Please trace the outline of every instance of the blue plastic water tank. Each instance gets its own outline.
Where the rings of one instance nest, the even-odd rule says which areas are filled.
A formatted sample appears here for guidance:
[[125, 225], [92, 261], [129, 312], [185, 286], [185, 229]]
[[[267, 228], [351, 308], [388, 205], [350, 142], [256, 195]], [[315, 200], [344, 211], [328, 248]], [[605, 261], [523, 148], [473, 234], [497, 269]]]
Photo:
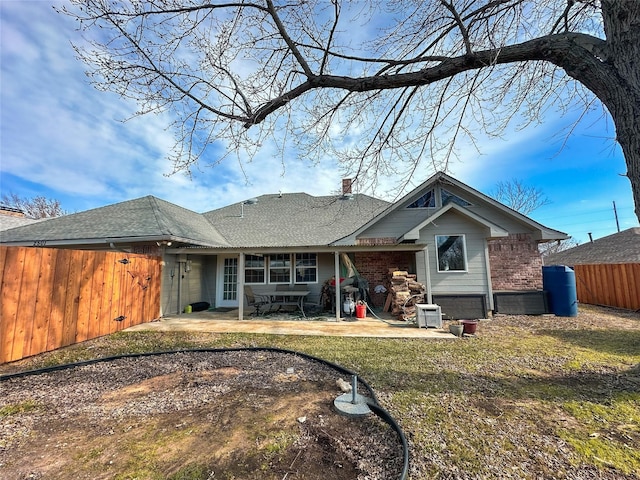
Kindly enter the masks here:
[[574, 270], [569, 267], [561, 265], [556, 265], [552, 266], [543, 266], [543, 289], [547, 292], [550, 309], [556, 316], [575, 317], [578, 312], [578, 306], [576, 288], [575, 274]]

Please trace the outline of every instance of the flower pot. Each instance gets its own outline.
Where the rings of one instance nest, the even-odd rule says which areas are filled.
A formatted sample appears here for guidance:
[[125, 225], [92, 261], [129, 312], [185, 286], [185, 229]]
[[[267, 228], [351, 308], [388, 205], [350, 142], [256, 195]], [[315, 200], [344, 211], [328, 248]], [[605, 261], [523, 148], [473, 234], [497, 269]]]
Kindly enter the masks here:
[[449, 328], [450, 333], [454, 334], [454, 335], [459, 337], [462, 335], [463, 331], [463, 325], [450, 325]]
[[477, 320], [463, 320], [459, 323], [461, 323], [463, 327], [463, 333], [465, 334], [474, 335], [476, 331], [478, 322]]

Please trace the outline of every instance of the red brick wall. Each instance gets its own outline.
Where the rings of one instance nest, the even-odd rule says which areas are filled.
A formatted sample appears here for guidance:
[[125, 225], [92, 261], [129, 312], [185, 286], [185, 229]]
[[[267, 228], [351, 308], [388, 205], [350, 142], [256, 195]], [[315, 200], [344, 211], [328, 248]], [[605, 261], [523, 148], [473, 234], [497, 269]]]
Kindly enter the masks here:
[[388, 276], [388, 272], [390, 268], [406, 271], [410, 273], [415, 273], [415, 254], [411, 252], [358, 252], [354, 254], [354, 264], [361, 276], [368, 280], [369, 284], [369, 292], [373, 305], [377, 307], [382, 307], [386, 299], [386, 293], [377, 294], [373, 291], [377, 285], [385, 285]]
[[505, 238], [488, 241], [488, 246], [493, 290], [533, 290], [542, 288], [542, 258], [539, 252], [537, 243], [533, 240], [529, 234], [512, 234]]

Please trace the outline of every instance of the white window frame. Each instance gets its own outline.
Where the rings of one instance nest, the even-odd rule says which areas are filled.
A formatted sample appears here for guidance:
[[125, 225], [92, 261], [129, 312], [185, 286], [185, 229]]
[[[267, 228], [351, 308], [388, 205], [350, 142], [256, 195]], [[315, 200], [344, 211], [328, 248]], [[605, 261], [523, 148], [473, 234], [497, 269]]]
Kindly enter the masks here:
[[[294, 284], [318, 284], [318, 254], [314, 252], [299, 252], [294, 254], [293, 253], [294, 260], [293, 264], [294, 268], [293, 276]], [[306, 280], [298, 281], [298, 270], [315, 270], [315, 280]], [[315, 265], [304, 265], [298, 266], [299, 255], [301, 257], [300, 260], [308, 259], [313, 254], [315, 261]]]
[[[435, 249], [437, 272], [440, 273], [468, 273], [468, 263], [466, 243], [466, 236], [463, 234], [439, 234], [435, 236]], [[462, 239], [462, 254], [464, 265], [464, 269], [457, 269], [453, 270], [449, 269], [441, 269], [440, 255], [439, 248], [439, 237], [458, 237]]]
[[[255, 285], [302, 284], [318, 284], [318, 273], [319, 269], [318, 262], [318, 252], [298, 252], [296, 253], [278, 253], [259, 255], [255, 255], [247, 254], [244, 268], [245, 274], [245, 284], [250, 285]], [[297, 281], [297, 272], [304, 269], [311, 269], [315, 270], [315, 281]], [[271, 281], [271, 270], [281, 270], [283, 274], [288, 269], [289, 281]], [[303, 259], [310, 255], [315, 255], [315, 265], [305, 265], [297, 266], [299, 255]], [[249, 280], [250, 276], [246, 273], [251, 271], [262, 271], [264, 281], [260, 282], [253, 282]], [[289, 266], [272, 266], [272, 260], [277, 256], [288, 257], [288, 260], [282, 260]], [[263, 262], [262, 266], [246, 266], [254, 258], [261, 258]]]
[[[292, 255], [289, 253], [275, 253], [268, 256], [268, 272], [267, 283], [275, 285], [280, 284], [291, 284], [292, 274]], [[279, 270], [283, 271], [288, 270], [288, 281], [271, 281], [271, 272], [275, 270]], [[288, 266], [272, 266], [273, 258], [277, 256], [288, 257], [288, 261]], [[287, 260], [283, 259], [284, 262], [287, 262]]]
[[[246, 254], [245, 257], [245, 263], [244, 267], [245, 273], [245, 284], [252, 285], [262, 285], [266, 284], [267, 278], [266, 264], [268, 259], [266, 255], [254, 255]], [[247, 271], [260, 271], [260, 269], [263, 273], [263, 282], [255, 282], [247, 281], [248, 276], [247, 275]], [[246, 264], [250, 261], [250, 257], [262, 258], [263, 262], [262, 267], [248, 266]]]

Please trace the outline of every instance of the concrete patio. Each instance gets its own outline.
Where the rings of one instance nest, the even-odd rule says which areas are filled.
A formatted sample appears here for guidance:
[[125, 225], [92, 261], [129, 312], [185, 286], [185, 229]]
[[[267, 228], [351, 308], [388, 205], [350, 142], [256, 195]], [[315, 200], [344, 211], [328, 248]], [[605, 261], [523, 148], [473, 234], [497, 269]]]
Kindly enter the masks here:
[[225, 312], [208, 311], [166, 316], [157, 321], [128, 328], [124, 331], [188, 331], [222, 333], [248, 333], [288, 335], [332, 336], [399, 338], [452, 339], [458, 338], [443, 329], [433, 328], [418, 328], [413, 324], [401, 321], [386, 314], [377, 318], [371, 316], [361, 319], [348, 319], [338, 322], [330, 313], [320, 316], [310, 316], [305, 319], [280, 314], [276, 316], [250, 317], [238, 321], [238, 309]]

